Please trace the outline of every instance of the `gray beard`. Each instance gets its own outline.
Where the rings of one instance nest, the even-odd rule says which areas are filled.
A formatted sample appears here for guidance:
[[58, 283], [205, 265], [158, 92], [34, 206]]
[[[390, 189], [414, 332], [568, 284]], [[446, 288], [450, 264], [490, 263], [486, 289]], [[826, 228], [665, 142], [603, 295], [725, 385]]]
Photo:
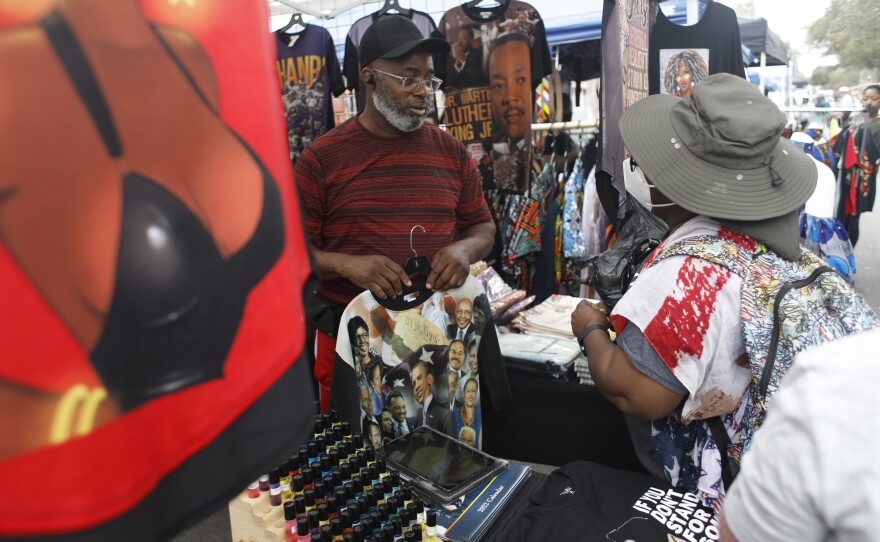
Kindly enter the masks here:
[[393, 127], [402, 132], [409, 133], [414, 131], [421, 127], [424, 123], [426, 117], [416, 117], [406, 112], [407, 105], [396, 101], [389, 90], [385, 85], [384, 76], [376, 81], [376, 88], [372, 95], [373, 104], [377, 110]]

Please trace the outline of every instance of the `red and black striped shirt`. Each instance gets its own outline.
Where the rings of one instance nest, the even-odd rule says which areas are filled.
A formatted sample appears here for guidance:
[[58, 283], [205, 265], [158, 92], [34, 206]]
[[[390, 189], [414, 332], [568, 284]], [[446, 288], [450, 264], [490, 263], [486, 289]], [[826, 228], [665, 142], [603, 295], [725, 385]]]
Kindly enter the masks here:
[[[426, 125], [409, 134], [391, 138], [382, 138], [366, 130], [356, 116], [323, 135], [304, 151], [295, 166], [294, 175], [310, 240], [318, 250], [356, 255], [383, 254], [402, 266], [411, 254], [408, 237], [413, 226], [422, 225], [426, 231], [416, 230], [413, 235], [413, 248], [430, 259], [436, 251], [455, 241], [457, 231], [492, 219], [482, 192], [480, 176], [466, 149], [458, 140], [434, 126]], [[318, 295], [345, 306], [364, 290], [342, 279], [322, 282]]]

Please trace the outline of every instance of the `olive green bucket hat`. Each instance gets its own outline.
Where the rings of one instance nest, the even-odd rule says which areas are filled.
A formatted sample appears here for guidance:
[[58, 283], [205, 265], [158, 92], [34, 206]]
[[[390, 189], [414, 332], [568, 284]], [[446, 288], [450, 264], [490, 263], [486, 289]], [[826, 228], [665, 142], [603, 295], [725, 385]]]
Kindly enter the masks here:
[[650, 181], [669, 199], [683, 208], [701, 215], [744, 223], [781, 217], [795, 211], [804, 204], [813, 192], [817, 181], [817, 170], [809, 157], [781, 136], [786, 121], [780, 110], [755, 87], [742, 78], [729, 74], [716, 74], [703, 78], [687, 99], [666, 95], [652, 95], [637, 102], [626, 111], [620, 121], [621, 134], [627, 148]]

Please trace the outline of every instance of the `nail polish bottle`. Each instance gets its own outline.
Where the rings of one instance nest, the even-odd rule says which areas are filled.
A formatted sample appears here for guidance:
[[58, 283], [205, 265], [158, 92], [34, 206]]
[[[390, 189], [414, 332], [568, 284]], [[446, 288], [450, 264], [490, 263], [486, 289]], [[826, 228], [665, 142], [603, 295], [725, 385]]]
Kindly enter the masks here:
[[305, 490], [303, 495], [305, 500], [306, 510], [307, 514], [310, 511], [315, 509], [316, 505], [316, 498], [314, 489], [310, 488]]
[[316, 481], [314, 484], [315, 499], [316, 505], [319, 505], [326, 502], [326, 492], [325, 494], [326, 486], [323, 481]]
[[285, 542], [296, 542], [297, 536], [297, 521], [295, 505], [293, 501], [288, 501], [283, 504], [283, 510], [285, 522]]
[[391, 542], [386, 536], [385, 532], [381, 530], [376, 530], [373, 535], [373, 539], [377, 542]]
[[361, 525], [356, 525], [352, 527], [352, 535], [353, 533], [355, 539], [358, 539], [363, 540], [364, 536], [364, 527]]
[[310, 510], [307, 514], [309, 529], [310, 534], [314, 534], [319, 532], [318, 530], [320, 526], [319, 523], [319, 514], [317, 510]]
[[297, 542], [308, 542], [310, 539], [309, 521], [307, 517], [298, 517], [296, 526], [297, 532]]
[[386, 539], [390, 542], [394, 541], [394, 529], [391, 523], [389, 523], [384, 526], [383, 526], [382, 530], [385, 534]]
[[308, 456], [309, 465], [311, 466], [317, 459], [319, 451], [318, 445], [316, 439], [316, 442], [309, 442], [307, 446]]
[[355, 502], [356, 496], [355, 484], [350, 480], [343, 483], [342, 490], [344, 491], [346, 504], [351, 504]]
[[376, 457], [375, 450], [372, 445], [368, 444], [364, 446], [364, 451], [367, 461], [367, 466], [374, 464], [376, 461]]
[[393, 528], [394, 536], [394, 540], [397, 541], [402, 540], [403, 536], [403, 530], [401, 518], [397, 517], [390, 522]]
[[293, 502], [297, 518], [298, 517], [303, 517], [307, 514], [306, 503], [306, 498], [302, 495], [298, 495], [290, 502]]
[[260, 494], [259, 483], [260, 482], [256, 481], [248, 485], [247, 492], [248, 498], [253, 499], [259, 498]]
[[352, 470], [350, 464], [346, 462], [339, 465], [339, 470], [341, 478], [343, 483], [351, 481], [353, 471]]
[[332, 539], [332, 542], [342, 542], [342, 537], [343, 533], [342, 524], [340, 520], [338, 518], [334, 519], [331, 519], [330, 523]]
[[352, 515], [350, 510], [346, 508], [340, 511], [338, 519], [339, 519], [342, 526], [343, 533], [347, 533], [352, 531]]
[[388, 523], [389, 519], [389, 505], [383, 503], [378, 506], [378, 511], [380, 515], [381, 520], [380, 525], [384, 526], [384, 525]]
[[299, 496], [303, 494], [304, 488], [304, 479], [301, 474], [297, 474], [291, 477], [291, 489], [294, 496]]
[[324, 424], [324, 419], [319, 415], [315, 417], [314, 424], [313, 438], [317, 438], [318, 436], [322, 435], [325, 429]]
[[322, 435], [315, 438], [317, 452], [319, 455], [327, 452], [327, 441], [325, 436]]
[[428, 542], [434, 542], [437, 540], [436, 517], [436, 511], [432, 509], [428, 509], [426, 513], [427, 538]]
[[346, 421], [342, 421], [341, 424], [342, 436], [345, 437], [351, 436], [351, 426], [350, 422]]
[[403, 536], [403, 538], [404, 542], [414, 542], [415, 540], [415, 533], [411, 531], [407, 531]]
[[273, 506], [280, 506], [282, 502], [281, 496], [280, 477], [280, 471], [276, 468], [271, 471], [269, 476], [270, 480], [270, 504]]
[[411, 530], [416, 536], [416, 542], [423, 542], [423, 528], [421, 524], [416, 523], [412, 528]]
[[332, 527], [328, 524], [320, 527], [319, 531], [322, 537], [322, 542], [328, 542], [328, 541], [332, 542]]
[[389, 518], [392, 520], [398, 516], [398, 505], [397, 498], [392, 495], [386, 501], [386, 505], [388, 506], [389, 514]]
[[338, 501], [335, 495], [332, 495], [327, 497], [328, 518], [332, 521], [334, 518], [338, 517]]
[[323, 538], [321, 534], [319, 533], [312, 533], [310, 536], [310, 542], [323, 542]]
[[380, 475], [381, 476], [387, 473], [388, 472], [387, 467], [386, 461], [385, 459], [381, 457], [377, 457], [376, 460], [378, 471]]
[[299, 461], [299, 457], [296, 453], [288, 458], [288, 464], [290, 469], [289, 473], [291, 478], [294, 476], [299, 474], [300, 466]]
[[317, 506], [319, 525], [319, 527], [329, 524], [329, 515], [328, 506], [325, 502]]
[[348, 492], [344, 486], [340, 486], [335, 490], [334, 495], [337, 500], [337, 504], [340, 510], [345, 507], [349, 504]]
[[258, 485], [261, 492], [268, 492], [270, 489], [269, 475], [266, 474], [259, 477], [258, 481]]
[[291, 488], [290, 466], [288, 461], [285, 461], [279, 466], [280, 476], [281, 496], [283, 501], [287, 501], [292, 499], [293, 495]]
[[332, 428], [340, 427], [341, 425], [340, 417], [338, 409], [330, 409], [330, 417], [332, 424]]

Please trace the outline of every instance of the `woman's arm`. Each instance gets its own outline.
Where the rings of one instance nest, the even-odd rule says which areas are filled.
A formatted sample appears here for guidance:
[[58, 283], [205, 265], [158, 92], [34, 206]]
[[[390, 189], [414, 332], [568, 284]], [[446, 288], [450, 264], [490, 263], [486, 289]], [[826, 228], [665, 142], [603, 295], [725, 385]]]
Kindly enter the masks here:
[[[591, 375], [596, 385], [603, 394], [624, 413], [642, 419], [660, 419], [672, 413], [685, 396], [672, 391], [635, 369], [624, 351], [613, 343], [608, 334], [598, 329], [591, 332], [585, 337], [582, 345], [586, 351]], [[589, 325], [598, 324], [609, 327], [607, 315], [585, 300], [578, 305], [571, 318], [572, 330], [576, 336]]]

